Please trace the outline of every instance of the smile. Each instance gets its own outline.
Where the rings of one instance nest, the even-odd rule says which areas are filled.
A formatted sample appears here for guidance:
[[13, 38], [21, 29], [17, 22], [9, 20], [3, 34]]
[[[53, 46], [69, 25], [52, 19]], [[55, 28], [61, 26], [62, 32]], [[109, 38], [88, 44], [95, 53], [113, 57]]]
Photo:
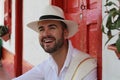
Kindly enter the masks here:
[[52, 39], [44, 39], [43, 42], [48, 43], [52, 42], [54, 40]]

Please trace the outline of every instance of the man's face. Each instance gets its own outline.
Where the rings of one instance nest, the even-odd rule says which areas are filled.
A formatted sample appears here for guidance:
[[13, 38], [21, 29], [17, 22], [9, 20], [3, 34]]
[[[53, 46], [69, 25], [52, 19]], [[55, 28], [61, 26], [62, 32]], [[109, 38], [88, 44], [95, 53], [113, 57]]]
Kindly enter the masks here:
[[51, 53], [53, 53], [62, 47], [64, 43], [64, 39], [65, 40], [67, 36], [66, 36], [68, 33], [66, 29], [63, 29], [63, 27], [59, 21], [49, 20], [45, 21], [43, 21], [39, 23], [39, 28], [38, 26], [39, 32], [39, 40], [40, 44], [46, 52]]

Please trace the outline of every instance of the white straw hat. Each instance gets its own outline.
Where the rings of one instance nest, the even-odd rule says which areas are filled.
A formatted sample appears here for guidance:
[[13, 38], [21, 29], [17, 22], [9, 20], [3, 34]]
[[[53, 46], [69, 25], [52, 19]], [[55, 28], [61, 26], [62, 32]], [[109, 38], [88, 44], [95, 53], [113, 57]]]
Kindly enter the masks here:
[[72, 37], [78, 30], [78, 24], [75, 22], [71, 20], [65, 20], [64, 13], [61, 8], [57, 7], [58, 6], [49, 5], [45, 7], [43, 11], [41, 16], [40, 16], [39, 20], [28, 23], [27, 26], [37, 32], [39, 32], [38, 29], [38, 25], [39, 27], [38, 23], [45, 20], [55, 20], [64, 22], [67, 26], [69, 33], [68, 38]]

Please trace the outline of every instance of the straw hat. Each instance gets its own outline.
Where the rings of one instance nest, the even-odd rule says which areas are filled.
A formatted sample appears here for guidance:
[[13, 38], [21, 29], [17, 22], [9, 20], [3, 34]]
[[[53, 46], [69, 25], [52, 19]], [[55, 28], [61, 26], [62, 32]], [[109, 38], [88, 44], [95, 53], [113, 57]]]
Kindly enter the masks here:
[[43, 9], [43, 10], [42, 14], [39, 19], [39, 20], [28, 23], [27, 26], [37, 32], [39, 32], [38, 29], [38, 25], [39, 27], [38, 23], [45, 20], [55, 20], [64, 22], [67, 26], [69, 33], [68, 38], [72, 37], [78, 30], [78, 24], [75, 22], [71, 20], [65, 20], [64, 13], [61, 8], [57, 7], [58, 6], [49, 5], [47, 6]]

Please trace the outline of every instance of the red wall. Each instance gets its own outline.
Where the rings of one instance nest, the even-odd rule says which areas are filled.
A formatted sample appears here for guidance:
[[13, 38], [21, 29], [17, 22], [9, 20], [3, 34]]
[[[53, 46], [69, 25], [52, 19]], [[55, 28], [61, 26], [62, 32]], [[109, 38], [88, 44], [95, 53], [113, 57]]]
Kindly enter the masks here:
[[[15, 72], [14, 68], [15, 70], [14, 65], [14, 54], [13, 53], [8, 51], [7, 49], [3, 48], [2, 49], [2, 55], [3, 53], [2, 58], [2, 63], [3, 67], [7, 73], [8, 73], [11, 78], [15, 77], [15, 73], [14, 70]], [[24, 73], [29, 70], [34, 66], [24, 60], [23, 61], [23, 73]]]

